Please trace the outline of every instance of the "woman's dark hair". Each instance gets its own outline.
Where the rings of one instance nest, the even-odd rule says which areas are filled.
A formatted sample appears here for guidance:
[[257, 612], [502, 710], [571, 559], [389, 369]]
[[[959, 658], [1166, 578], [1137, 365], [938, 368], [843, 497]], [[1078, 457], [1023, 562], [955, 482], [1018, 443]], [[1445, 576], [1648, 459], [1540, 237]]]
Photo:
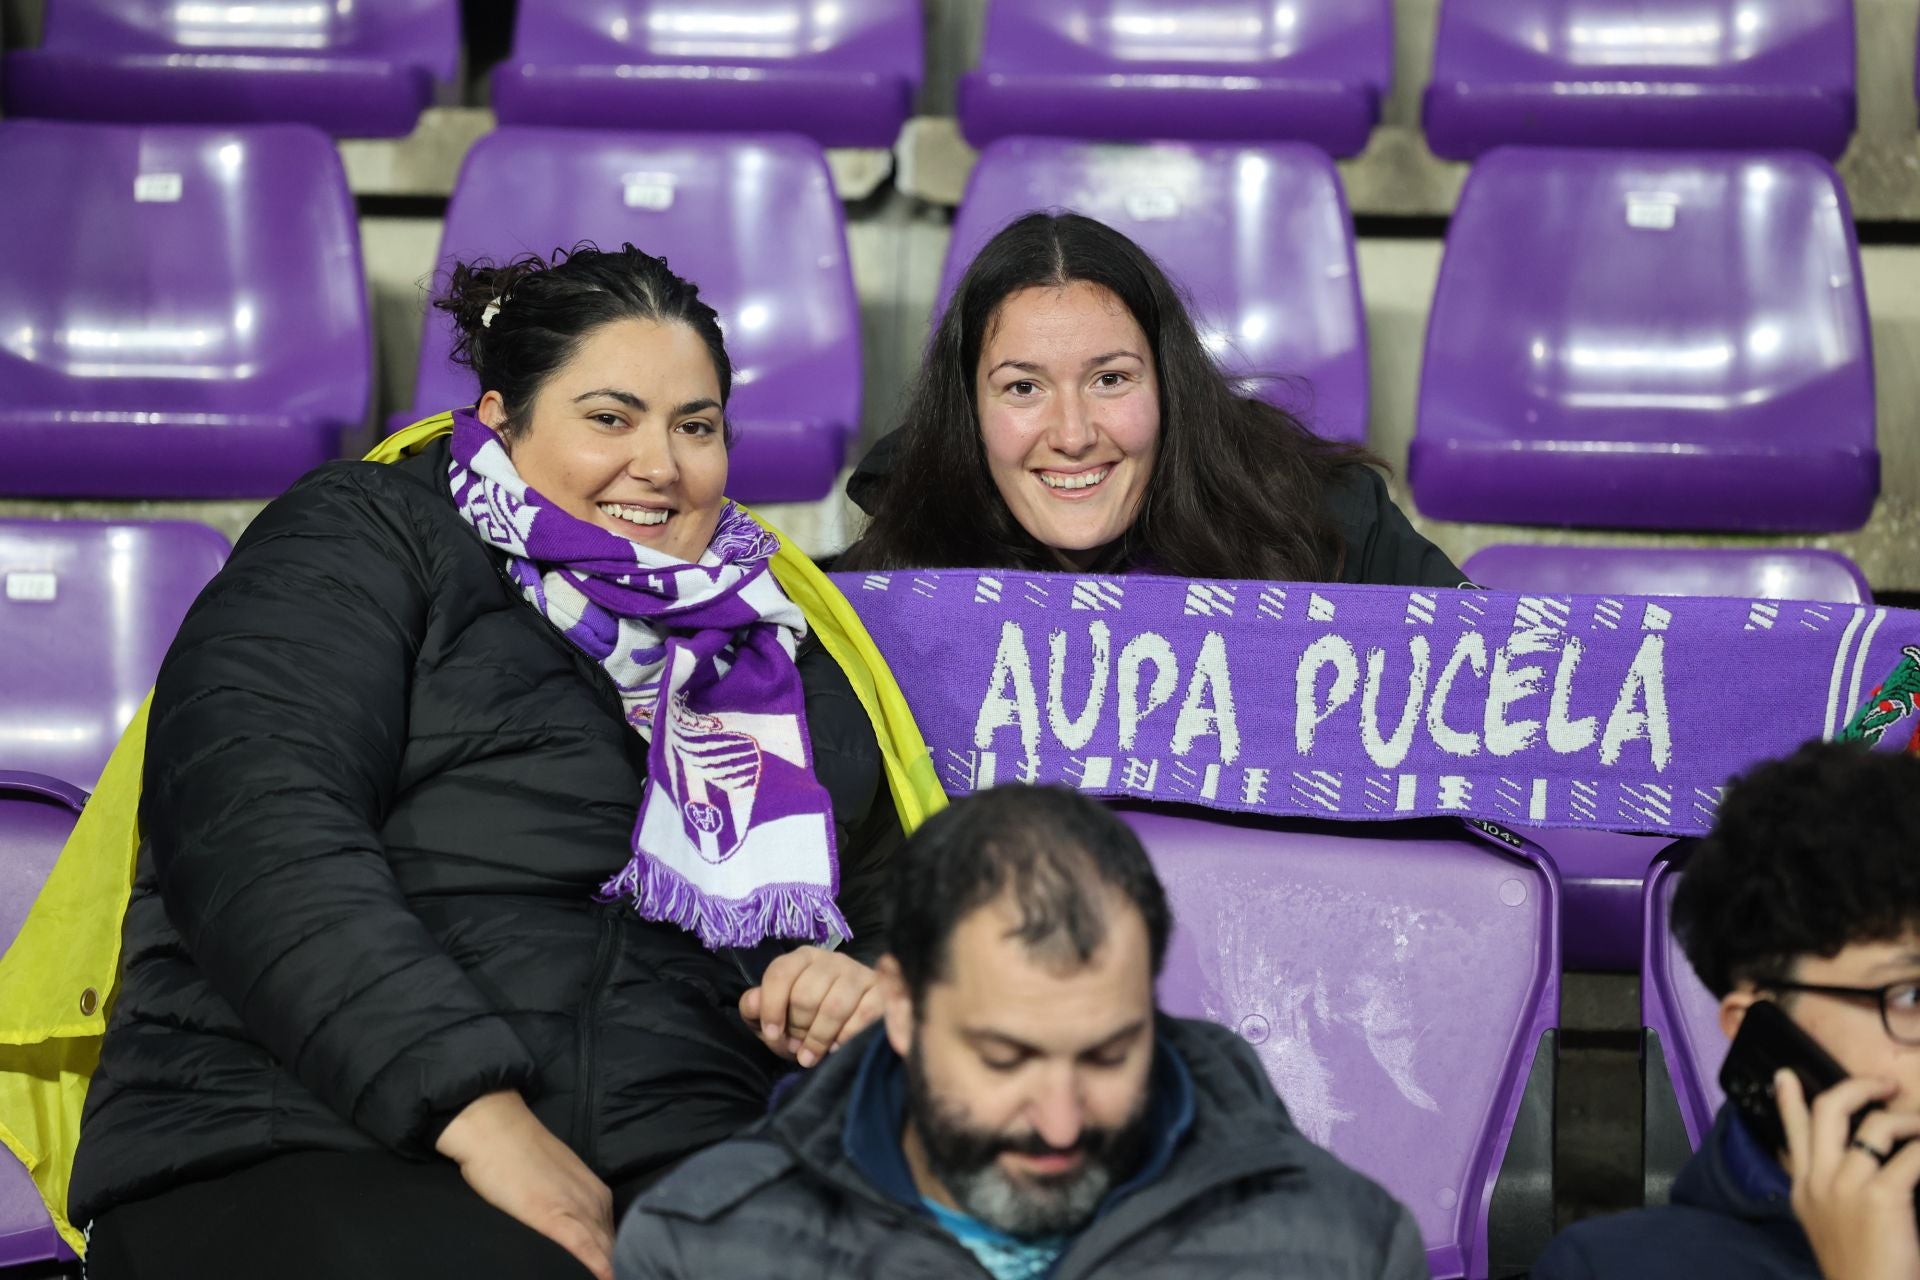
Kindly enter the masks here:
[[1008, 894], [1021, 916], [1013, 935], [1030, 950], [1085, 966], [1107, 937], [1109, 924], [1100, 888], [1107, 887], [1140, 912], [1148, 933], [1150, 971], [1159, 976], [1173, 920], [1164, 890], [1138, 837], [1117, 815], [1078, 791], [1064, 787], [1005, 785], [960, 798], [921, 826], [894, 856], [890, 926], [891, 951], [914, 1001], [949, 972], [951, 936], [967, 915]]
[[1279, 407], [1240, 395], [1205, 349], [1180, 293], [1155, 261], [1126, 236], [1098, 221], [1070, 213], [1026, 214], [993, 237], [967, 267], [930, 342], [924, 366], [910, 394], [894, 464], [873, 507], [871, 528], [839, 559], [840, 568], [865, 570], [950, 567], [1059, 569], [1059, 559], [1021, 526], [998, 492], [988, 469], [975, 398], [976, 368], [1001, 303], [1020, 290], [1085, 282], [1109, 291], [1127, 308], [1146, 336], [1157, 375], [1160, 418], [1158, 453], [1135, 520], [1119, 548], [1121, 561], [1144, 561], [1163, 573], [1189, 577], [1325, 580], [1337, 577], [1344, 554], [1342, 540], [1325, 509], [1324, 493], [1342, 466], [1377, 461], [1361, 447], [1323, 440]]
[[1744, 982], [1792, 978], [1796, 962], [1808, 956], [1831, 957], [1850, 944], [1896, 941], [1920, 926], [1920, 758], [1870, 750], [1854, 743], [1813, 742], [1784, 759], [1758, 765], [1734, 780], [1723, 796], [1712, 831], [1691, 851], [1674, 897], [1670, 923], [1700, 981], [1719, 999]]
[[542, 386], [571, 359], [587, 336], [602, 325], [626, 319], [685, 323], [703, 340], [713, 361], [723, 407], [730, 396], [732, 369], [716, 311], [699, 297], [698, 287], [671, 271], [666, 261], [624, 243], [619, 251], [603, 251], [583, 241], [570, 250], [556, 249], [549, 259], [530, 253], [500, 265], [484, 258], [452, 264], [445, 288], [432, 304], [452, 316], [458, 336], [449, 359], [474, 371], [481, 395], [496, 390], [505, 402], [507, 437], [512, 438], [525, 429], [525, 416]]

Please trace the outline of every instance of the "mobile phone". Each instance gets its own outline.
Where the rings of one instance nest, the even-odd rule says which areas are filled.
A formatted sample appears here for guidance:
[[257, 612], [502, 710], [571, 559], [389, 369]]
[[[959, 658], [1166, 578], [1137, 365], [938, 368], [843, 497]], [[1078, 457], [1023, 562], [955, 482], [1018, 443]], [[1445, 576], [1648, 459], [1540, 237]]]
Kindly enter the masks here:
[[[1848, 1077], [1840, 1065], [1772, 1000], [1757, 1000], [1749, 1006], [1720, 1071], [1719, 1079], [1727, 1097], [1753, 1134], [1768, 1151], [1785, 1152], [1787, 1141], [1774, 1093], [1774, 1076], [1781, 1067], [1792, 1070], [1799, 1080], [1807, 1102]], [[1880, 1103], [1873, 1103], [1853, 1115], [1849, 1133]]]

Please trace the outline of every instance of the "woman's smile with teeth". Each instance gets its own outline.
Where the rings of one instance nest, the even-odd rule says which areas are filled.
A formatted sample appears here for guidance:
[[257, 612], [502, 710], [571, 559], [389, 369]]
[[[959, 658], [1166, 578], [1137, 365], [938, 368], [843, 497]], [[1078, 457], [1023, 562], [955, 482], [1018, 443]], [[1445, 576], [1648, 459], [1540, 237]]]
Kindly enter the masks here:
[[1057, 490], [1078, 490], [1092, 487], [1104, 481], [1112, 470], [1111, 465], [1094, 470], [1070, 475], [1044, 471], [1039, 472], [1040, 479], [1050, 488]]
[[610, 503], [599, 503], [599, 508], [607, 514], [636, 525], [651, 526], [664, 524], [672, 513], [670, 509], [658, 509]]

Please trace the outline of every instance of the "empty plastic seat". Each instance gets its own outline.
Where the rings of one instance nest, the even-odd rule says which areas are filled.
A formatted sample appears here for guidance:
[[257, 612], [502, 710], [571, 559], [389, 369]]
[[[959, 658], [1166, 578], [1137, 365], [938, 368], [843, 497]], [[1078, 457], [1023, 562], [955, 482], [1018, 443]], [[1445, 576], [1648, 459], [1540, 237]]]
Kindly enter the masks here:
[[1544, 593], [1710, 597], [1870, 603], [1873, 595], [1864, 574], [1852, 560], [1837, 552], [1806, 547], [1740, 548], [1575, 546], [1515, 543], [1489, 546], [1472, 555], [1464, 567], [1473, 582], [1502, 589]]
[[958, 114], [963, 131], [976, 148], [1009, 135], [1051, 135], [1099, 139], [1170, 139], [1232, 141], [1301, 140], [1343, 157], [1363, 150], [1389, 90], [1393, 65], [1391, 8], [1388, 0], [1217, 0], [1203, 5], [1174, 0], [989, 0], [979, 66], [959, 81]]
[[1855, 38], [1852, 0], [1689, 0], [1685, 3], [1649, 4], [1641, 0], [1448, 0], [1439, 6], [1432, 77], [1424, 97], [1424, 126], [1430, 149], [1444, 157], [1467, 160], [1502, 144], [1720, 148], [1798, 147], [1837, 159], [1855, 126]]
[[[719, 313], [736, 374], [727, 416], [735, 434], [728, 493], [742, 501], [812, 501], [831, 491], [860, 416], [861, 386], [859, 318], [847, 250], [844, 217], [819, 147], [797, 136], [739, 137], [501, 128], [482, 138], [469, 152], [449, 206], [440, 253], [441, 263], [484, 256], [503, 261], [529, 251], [545, 254], [585, 239], [611, 250], [627, 242], [669, 261]], [[454, 343], [450, 317], [429, 311], [414, 402], [420, 416], [474, 403], [478, 393], [471, 374], [447, 360]]]
[[[1382, 1183], [1408, 1206], [1420, 1226], [1435, 1277], [1488, 1276], [1491, 1256], [1525, 1265], [1551, 1234], [1551, 1083], [1558, 1001], [1556, 884], [1552, 869], [1538, 854], [1510, 855], [1462, 835], [1458, 824], [1282, 824], [1218, 814], [1132, 810], [1123, 815], [1143, 839], [1167, 888], [1176, 924], [1158, 991], [1163, 1009], [1236, 1028], [1256, 1050], [1300, 1131]], [[1490, 1246], [1488, 1207], [1502, 1221]]]
[[208, 527], [184, 522], [122, 523], [87, 521], [0, 520], [0, 679], [0, 770], [27, 770], [91, 789], [118, 738], [146, 695], [186, 611], [225, 560], [229, 547], [223, 536]]
[[513, 54], [492, 73], [493, 104], [502, 123], [663, 130], [798, 131], [827, 146], [892, 147], [911, 109], [923, 75], [923, 32], [920, 0], [723, 0], [519, 0]]
[[176, 0], [59, 0], [47, 6], [42, 46], [7, 55], [4, 69], [5, 107], [9, 115], [146, 123], [305, 123], [343, 136], [393, 136], [409, 133], [440, 86], [454, 83], [461, 62], [458, 0], [388, 0], [356, 4], [346, 0], [257, 0], [253, 3], [181, 3]]
[[1870, 337], [1850, 210], [1837, 176], [1825, 162], [1805, 153], [1755, 155], [1506, 148], [1475, 164], [1452, 220], [1429, 324], [1409, 475], [1419, 508], [1433, 518], [1514, 523], [1696, 529], [1830, 531], [1863, 525], [1880, 487]]
[[[83, 791], [43, 775], [0, 770], [0, 954], [10, 945], [66, 841], [86, 797]], [[27, 1171], [9, 1151], [0, 1146], [0, 1269], [72, 1259], [72, 1254], [57, 1235]]]
[[1034, 138], [1008, 138], [989, 145], [979, 158], [954, 224], [938, 306], [941, 310], [979, 248], [1005, 225], [1033, 209], [1066, 208], [1106, 222], [1136, 240], [1190, 294], [1203, 339], [1227, 370], [1246, 379], [1247, 390], [1297, 412], [1325, 436], [1364, 442], [1369, 411], [1366, 339], [1350, 219], [1337, 172], [1325, 153], [1303, 143], [1250, 146], [1187, 144], [1119, 146]]
[[343, 432], [362, 426], [369, 402], [371, 352], [355, 210], [334, 145], [322, 134], [299, 125], [212, 129], [189, 126], [120, 127], [40, 121], [0, 122], [0, 173], [19, 176], [0, 205], [0, 242], [16, 247], [0, 267], [0, 496], [176, 498], [273, 495], [309, 468], [340, 454]]
[[[1851, 560], [1835, 552], [1802, 548], [1746, 549], [1589, 547], [1508, 544], [1484, 548], [1462, 566], [1472, 581], [1496, 588], [1549, 594], [1662, 595], [1867, 603], [1872, 599], [1865, 577]], [[1635, 971], [1641, 960], [1643, 881], [1655, 856], [1673, 842], [1670, 837], [1578, 829], [1530, 831], [1553, 858], [1562, 882], [1562, 952], [1569, 969]]]
[[1655, 861], [1645, 880], [1645, 938], [1642, 965], [1641, 996], [1644, 1031], [1644, 1146], [1650, 1202], [1662, 1202], [1674, 1175], [1710, 1129], [1724, 1095], [1717, 1078], [1729, 1044], [1718, 1023], [1719, 1002], [1697, 978], [1669, 925], [1671, 904], [1684, 864], [1685, 844]]

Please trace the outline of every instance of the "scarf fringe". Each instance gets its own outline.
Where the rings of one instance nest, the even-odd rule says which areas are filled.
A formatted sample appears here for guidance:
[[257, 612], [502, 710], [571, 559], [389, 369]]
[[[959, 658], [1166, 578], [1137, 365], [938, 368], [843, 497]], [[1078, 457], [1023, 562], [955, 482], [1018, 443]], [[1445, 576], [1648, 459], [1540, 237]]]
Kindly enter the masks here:
[[640, 918], [673, 925], [695, 934], [708, 949], [752, 946], [769, 938], [784, 938], [824, 945], [836, 937], [845, 940], [853, 936], [829, 887], [810, 884], [770, 884], [761, 886], [745, 899], [724, 899], [704, 891], [672, 869], [642, 854], [602, 887], [597, 896], [602, 901], [630, 900]]

